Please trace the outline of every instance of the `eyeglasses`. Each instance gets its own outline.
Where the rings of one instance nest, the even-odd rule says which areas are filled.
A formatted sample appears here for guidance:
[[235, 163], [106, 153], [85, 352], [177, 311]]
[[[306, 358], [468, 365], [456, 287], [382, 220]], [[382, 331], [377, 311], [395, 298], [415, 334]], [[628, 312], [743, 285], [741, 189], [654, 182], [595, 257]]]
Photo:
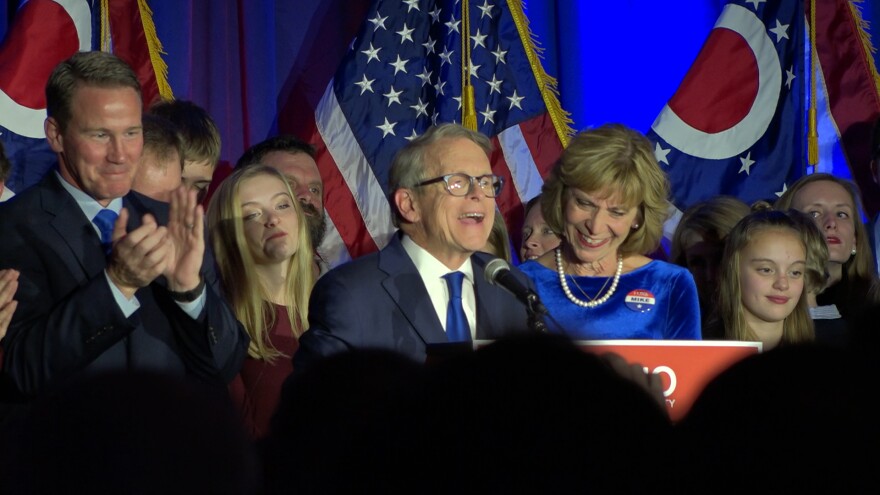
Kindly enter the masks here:
[[500, 192], [504, 183], [502, 177], [492, 174], [475, 177], [462, 173], [454, 173], [419, 182], [416, 187], [428, 185], [444, 181], [446, 190], [453, 196], [459, 197], [463, 197], [468, 195], [472, 192], [475, 181], [487, 198], [495, 198]]

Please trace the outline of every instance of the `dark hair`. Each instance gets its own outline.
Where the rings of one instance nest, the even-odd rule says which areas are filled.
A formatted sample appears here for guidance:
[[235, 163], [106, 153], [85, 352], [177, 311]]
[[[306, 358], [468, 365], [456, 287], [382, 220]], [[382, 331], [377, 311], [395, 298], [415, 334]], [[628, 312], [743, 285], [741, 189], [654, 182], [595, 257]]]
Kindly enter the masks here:
[[315, 150], [312, 145], [294, 136], [288, 135], [279, 135], [267, 139], [248, 148], [238, 160], [234, 168], [239, 168], [260, 163], [265, 156], [273, 152], [304, 153], [313, 159], [315, 158]]
[[171, 157], [173, 153], [177, 153], [179, 162], [182, 170], [184, 159], [184, 155], [182, 151], [182, 140], [177, 127], [171, 122], [164, 118], [154, 115], [144, 114], [142, 118], [144, 143], [143, 147], [144, 151], [154, 154], [160, 163]]
[[221, 139], [216, 125], [206, 110], [192, 102], [183, 100], [163, 100], [152, 105], [148, 110], [150, 114], [163, 117], [177, 126], [182, 140], [182, 150], [183, 160], [196, 162], [207, 161], [213, 166], [219, 161], [221, 149]]
[[133, 70], [126, 62], [112, 54], [99, 51], [89, 51], [76, 53], [66, 60], [59, 63], [52, 72], [46, 86], [47, 115], [55, 120], [60, 130], [64, 131], [72, 116], [71, 105], [75, 91], [82, 85], [106, 88], [122, 88], [129, 87], [136, 91], [138, 98], [142, 98], [141, 86]]

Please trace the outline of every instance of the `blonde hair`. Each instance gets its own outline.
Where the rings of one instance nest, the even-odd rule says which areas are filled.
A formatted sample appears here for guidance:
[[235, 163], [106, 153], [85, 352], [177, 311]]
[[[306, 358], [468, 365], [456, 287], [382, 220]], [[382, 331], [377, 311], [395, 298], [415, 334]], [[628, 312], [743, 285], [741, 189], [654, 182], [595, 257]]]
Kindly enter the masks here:
[[[724, 329], [724, 338], [731, 340], [748, 341], [760, 340], [746, 322], [742, 300], [742, 293], [740, 275], [741, 253], [758, 234], [769, 231], [790, 231], [798, 238], [807, 256], [807, 266], [810, 266], [809, 254], [803, 237], [800, 232], [798, 223], [785, 213], [771, 210], [759, 210], [748, 215], [738, 222], [727, 237], [721, 265], [721, 274], [719, 288], [719, 317]], [[782, 345], [813, 341], [814, 337], [813, 324], [808, 309], [806, 286], [801, 294], [796, 307], [783, 321]]]
[[496, 209], [492, 228], [484, 251], [492, 254], [510, 263], [512, 262], [512, 257], [510, 247], [510, 241], [508, 231], [502, 213]]
[[542, 198], [542, 212], [547, 223], [554, 232], [564, 232], [564, 212], [567, 190], [573, 188], [589, 193], [604, 191], [618, 194], [625, 205], [638, 207], [636, 219], [640, 225], [639, 229], [632, 230], [619, 248], [621, 254], [647, 254], [653, 252], [659, 245], [662, 235], [663, 224], [668, 215], [668, 200], [669, 186], [667, 177], [657, 164], [650, 141], [643, 134], [619, 124], [609, 124], [600, 127], [583, 131], [574, 136], [550, 174], [543, 187]]
[[286, 278], [285, 301], [294, 337], [299, 338], [307, 324], [309, 295], [314, 281], [313, 266], [313, 254], [304, 212], [283, 175], [273, 168], [263, 165], [258, 165], [237, 170], [222, 183], [212, 197], [208, 211], [208, 225], [214, 253], [226, 295], [238, 320], [242, 323], [250, 338], [248, 353], [251, 357], [271, 362], [278, 357], [288, 357], [273, 347], [268, 336], [269, 331], [275, 323], [275, 312], [267, 290], [255, 270], [256, 264], [245, 237], [240, 197], [241, 185], [257, 176], [265, 175], [276, 178], [284, 185], [291, 199], [298, 221], [297, 230], [298, 238], [296, 251], [291, 257]]

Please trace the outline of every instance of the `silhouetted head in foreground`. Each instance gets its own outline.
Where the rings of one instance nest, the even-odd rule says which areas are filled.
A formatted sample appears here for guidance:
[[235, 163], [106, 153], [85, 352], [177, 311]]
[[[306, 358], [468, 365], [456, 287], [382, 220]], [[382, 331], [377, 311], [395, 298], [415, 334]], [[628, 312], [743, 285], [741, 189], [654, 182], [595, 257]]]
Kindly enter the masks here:
[[0, 491], [5, 494], [22, 493], [119, 493], [142, 494], [173, 493], [203, 493], [236, 494], [253, 493], [256, 482], [256, 458], [246, 443], [230, 405], [219, 396], [206, 394], [204, 390], [172, 378], [159, 375], [118, 373], [85, 379], [37, 399], [26, 419], [2, 440]]

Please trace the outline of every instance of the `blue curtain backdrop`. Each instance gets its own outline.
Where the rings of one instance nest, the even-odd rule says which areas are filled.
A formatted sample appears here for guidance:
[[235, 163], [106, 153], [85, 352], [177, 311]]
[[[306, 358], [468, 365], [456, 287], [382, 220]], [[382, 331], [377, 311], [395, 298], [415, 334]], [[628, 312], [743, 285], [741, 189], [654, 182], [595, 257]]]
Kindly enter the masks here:
[[[334, 60], [347, 46], [349, 36], [369, 2], [364, 0], [150, 0], [159, 36], [165, 47], [170, 82], [176, 97], [195, 101], [209, 109], [224, 129], [224, 159], [234, 161], [245, 147], [277, 131], [280, 120], [307, 118], [296, 114], [301, 105], [319, 98], [333, 70]], [[571, 0], [534, 0], [525, 2], [530, 24], [544, 50], [544, 65], [548, 73], [558, 78], [563, 108], [571, 112], [576, 130], [616, 120], [645, 132], [679, 84], [725, 4], [725, 0], [694, 0], [686, 2]], [[880, 2], [862, 2], [862, 13], [872, 26], [874, 45], [880, 43]], [[12, 21], [18, 0], [0, 0], [0, 36]], [[295, 89], [300, 100], [292, 100], [290, 95]]]

